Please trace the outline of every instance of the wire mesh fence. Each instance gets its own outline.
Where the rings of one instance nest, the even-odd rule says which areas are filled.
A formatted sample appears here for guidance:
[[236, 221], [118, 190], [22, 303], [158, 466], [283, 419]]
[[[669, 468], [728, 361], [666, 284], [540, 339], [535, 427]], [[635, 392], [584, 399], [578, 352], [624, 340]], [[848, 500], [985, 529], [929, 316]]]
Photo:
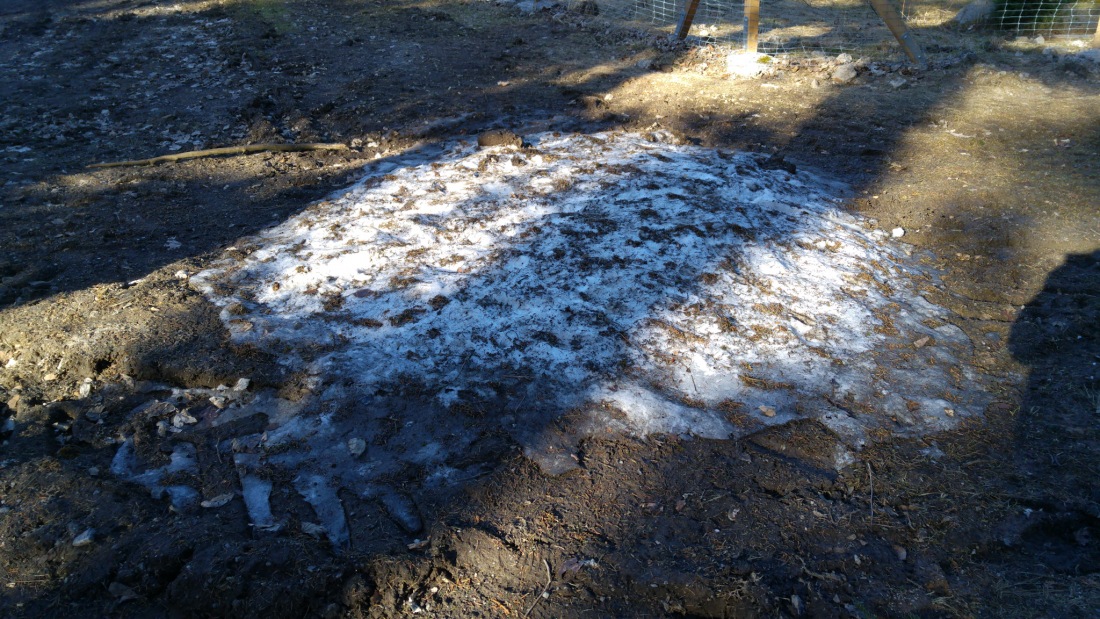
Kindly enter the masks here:
[[[857, 54], [872, 57], [897, 56], [902, 51], [889, 29], [867, 0], [759, 0], [758, 52], [770, 54], [819, 52]], [[1100, 20], [1100, 0], [985, 0], [984, 14], [972, 24], [981, 28], [1027, 35], [1071, 35], [1092, 37]], [[571, 7], [610, 23], [673, 35], [681, 24], [691, 0], [570, 0]], [[699, 0], [687, 38], [689, 44], [704, 45], [713, 44], [743, 49], [748, 37], [745, 0]], [[931, 30], [944, 31], [959, 27], [952, 19], [963, 6], [963, 2], [946, 0], [890, 0], [917, 38]]]
[[1095, 33], [1100, 16], [1100, 0], [1091, 0], [1083, 2], [1059, 0], [1007, 0], [995, 6], [988, 24], [997, 29], [1022, 34], [1041, 34], [1053, 36], [1064, 35], [1091, 35]]

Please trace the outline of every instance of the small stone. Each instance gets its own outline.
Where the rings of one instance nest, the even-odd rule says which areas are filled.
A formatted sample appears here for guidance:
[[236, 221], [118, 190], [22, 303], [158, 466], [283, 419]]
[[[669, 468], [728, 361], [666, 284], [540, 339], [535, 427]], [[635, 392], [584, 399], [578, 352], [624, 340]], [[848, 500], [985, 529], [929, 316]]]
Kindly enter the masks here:
[[249, 378], [240, 378], [233, 387], [233, 391], [241, 392], [247, 390], [250, 386], [251, 382]]
[[72, 543], [73, 547], [81, 547], [89, 545], [94, 541], [95, 529], [89, 528], [75, 537]]
[[954, 409], [950, 408], [945, 408], [944, 411], [945, 415], [949, 417], [954, 417], [955, 413]]
[[92, 388], [92, 378], [85, 378], [78, 389], [78, 393], [80, 398], [85, 398], [89, 396], [91, 392]]
[[918, 339], [913, 342], [913, 346], [918, 349], [923, 347], [929, 343], [931, 339], [929, 336], [925, 336]]
[[905, 229], [901, 227], [895, 227], [891, 232], [892, 238], [902, 238], [905, 234]]
[[907, 84], [907, 80], [899, 77], [889, 80], [888, 84], [893, 88], [897, 89]]
[[811, 80], [811, 88], [816, 89], [820, 88], [820, 82], [816, 78]]
[[366, 444], [364, 440], [359, 438], [352, 438], [347, 441], [347, 448], [352, 457], [359, 457], [366, 451]]
[[90, 477], [96, 477], [99, 475], [100, 471], [98, 467], [92, 466], [94, 467], [90, 467], [87, 471]]
[[132, 588], [118, 582], [112, 582], [108, 587], [108, 592], [115, 597], [118, 598], [118, 603], [121, 603], [139, 598]]
[[213, 498], [200, 502], [201, 507], [206, 508], [219, 508], [229, 503], [234, 498], [235, 494], [233, 493], [224, 493]]
[[318, 524], [310, 522], [302, 522], [301, 527], [304, 532], [312, 537], [319, 538], [324, 535], [326, 532], [324, 527]]
[[171, 424], [176, 428], [181, 428], [186, 425], [192, 425], [197, 423], [197, 419], [185, 411], [180, 411], [173, 416]]
[[839, 64], [844, 64], [853, 62], [853, 58], [850, 54], [844, 53], [840, 53], [836, 58], [836, 62]]
[[907, 549], [899, 545], [894, 545], [893, 549], [899, 561], [905, 561], [907, 557]]
[[170, 426], [165, 420], [161, 420], [156, 423], [157, 433], [159, 437], [163, 438], [167, 436]]
[[764, 405], [760, 405], [759, 409], [763, 415], [770, 418], [776, 416], [776, 409], [773, 407]]
[[227, 405], [229, 399], [224, 396], [213, 396], [209, 398], [209, 402], [217, 408], [220, 409], [224, 409]]
[[856, 78], [858, 74], [855, 65], [852, 63], [847, 63], [839, 66], [832, 71], [830, 78], [836, 83], [841, 84], [845, 84], [850, 82]]
[[1035, 44], [1040, 45], [1044, 44], [1046, 42], [1045, 38], [1041, 35], [1034, 37], [1033, 41]]
[[53, 373], [48, 373], [43, 376], [43, 380], [47, 382], [49, 382], [53, 381], [57, 379], [57, 374]]

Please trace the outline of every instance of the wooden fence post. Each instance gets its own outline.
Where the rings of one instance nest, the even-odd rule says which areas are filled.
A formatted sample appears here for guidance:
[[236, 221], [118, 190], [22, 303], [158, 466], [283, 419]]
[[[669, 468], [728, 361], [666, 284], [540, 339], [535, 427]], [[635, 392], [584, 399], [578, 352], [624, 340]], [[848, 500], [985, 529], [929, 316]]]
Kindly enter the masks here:
[[872, 6], [902, 47], [911, 62], [923, 65], [925, 61], [921, 47], [910, 37], [911, 33], [906, 27], [900, 14], [889, 0], [869, 0]]
[[692, 25], [700, 0], [688, 0], [688, 3], [685, 9], [685, 12], [676, 32], [676, 37], [681, 40], [685, 39]]
[[746, 40], [745, 52], [756, 53], [758, 49], [759, 13], [759, 0], [744, 0], [744, 13]]

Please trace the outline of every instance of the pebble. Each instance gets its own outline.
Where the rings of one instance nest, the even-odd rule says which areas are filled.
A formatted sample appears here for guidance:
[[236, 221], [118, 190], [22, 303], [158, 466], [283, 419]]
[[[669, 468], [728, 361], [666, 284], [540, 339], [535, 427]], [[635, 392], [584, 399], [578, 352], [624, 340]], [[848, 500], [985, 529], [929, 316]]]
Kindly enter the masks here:
[[219, 508], [229, 503], [234, 498], [235, 494], [233, 493], [225, 493], [210, 499], [202, 501], [200, 504], [202, 508]]
[[891, 236], [894, 238], [900, 238], [904, 236], [905, 232], [904, 228], [900, 227], [895, 227], [891, 232]]
[[905, 561], [907, 557], [907, 550], [903, 547], [899, 545], [894, 545], [893, 549], [899, 561]]
[[75, 537], [72, 543], [73, 547], [81, 547], [89, 545], [94, 541], [95, 529], [89, 528]]
[[[197, 423], [197, 419], [185, 411], [180, 411], [173, 416], [171, 424], [176, 428], [181, 428], [185, 425], [191, 425]], [[159, 422], [158, 424], [158, 430], [159, 428]]]
[[251, 382], [249, 378], [240, 378], [236, 383], [233, 388], [233, 390], [239, 392], [246, 391], [250, 386]]
[[213, 396], [209, 398], [209, 402], [217, 408], [222, 409], [226, 408], [229, 399], [224, 396]]
[[366, 448], [366, 444], [364, 440], [359, 438], [352, 438], [347, 441], [347, 448], [350, 454], [354, 457], [358, 457], [364, 453]]
[[90, 467], [87, 471], [89, 475], [89, 476], [94, 477], [98, 476], [100, 472], [99, 468], [94, 466]]
[[770, 418], [776, 416], [776, 409], [773, 407], [764, 405], [760, 405], [759, 409], [763, 415]]

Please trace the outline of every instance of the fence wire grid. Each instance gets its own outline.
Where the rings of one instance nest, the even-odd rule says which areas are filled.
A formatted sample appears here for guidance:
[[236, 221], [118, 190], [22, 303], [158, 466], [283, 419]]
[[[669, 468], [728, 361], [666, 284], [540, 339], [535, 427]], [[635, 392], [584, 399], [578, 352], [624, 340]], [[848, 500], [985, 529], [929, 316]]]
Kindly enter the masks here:
[[[760, 0], [758, 52], [769, 54], [822, 52], [829, 53], [856, 53], [869, 56], [892, 56], [900, 54], [900, 48], [883, 21], [866, 0]], [[1026, 35], [1072, 35], [1092, 37], [1100, 20], [1100, 0], [991, 0], [987, 15], [975, 27]], [[689, 0], [570, 0], [571, 7], [618, 26], [631, 27], [673, 34], [682, 20]], [[688, 39], [689, 43], [703, 45], [713, 44], [738, 48], [744, 47], [746, 40], [744, 0], [700, 0]], [[959, 1], [893, 0], [894, 5], [919, 40], [922, 30], [955, 27], [952, 18], [966, 3]]]

